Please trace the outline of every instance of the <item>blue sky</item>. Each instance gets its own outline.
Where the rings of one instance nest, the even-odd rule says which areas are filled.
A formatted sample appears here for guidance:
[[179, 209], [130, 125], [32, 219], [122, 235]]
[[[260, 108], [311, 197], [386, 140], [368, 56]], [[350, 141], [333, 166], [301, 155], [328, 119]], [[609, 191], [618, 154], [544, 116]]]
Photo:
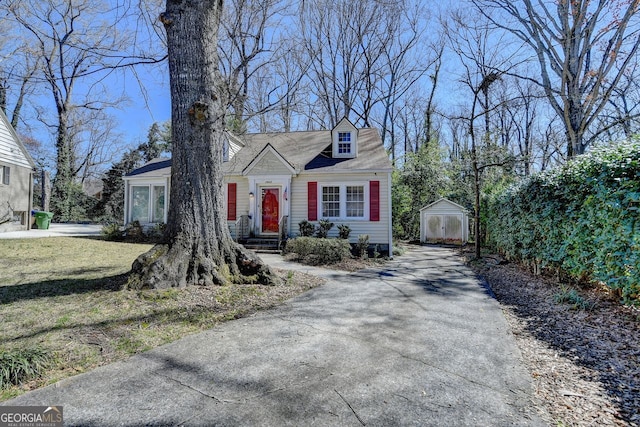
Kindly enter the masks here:
[[126, 139], [133, 143], [144, 140], [150, 126], [155, 122], [164, 122], [170, 120], [171, 116], [170, 92], [169, 88], [167, 67], [166, 62], [161, 66], [165, 73], [161, 73], [158, 66], [150, 67], [145, 70], [143, 66], [139, 71], [145, 87], [146, 97], [142, 92], [138, 81], [129, 73], [123, 78], [118, 79], [113, 83], [118, 85], [118, 90], [123, 90], [129, 98], [128, 102], [119, 109], [114, 109], [112, 113], [118, 121], [118, 129]]

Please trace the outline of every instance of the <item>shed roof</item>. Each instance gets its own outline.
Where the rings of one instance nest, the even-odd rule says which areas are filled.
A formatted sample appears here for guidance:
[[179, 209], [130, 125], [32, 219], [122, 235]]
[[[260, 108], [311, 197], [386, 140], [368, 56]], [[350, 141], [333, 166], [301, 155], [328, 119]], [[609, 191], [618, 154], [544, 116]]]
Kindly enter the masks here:
[[466, 213], [470, 212], [465, 207], [460, 205], [445, 198], [440, 198], [440, 199], [420, 209], [420, 213], [425, 210], [432, 209], [439, 207], [447, 207], [462, 211], [462, 212]]

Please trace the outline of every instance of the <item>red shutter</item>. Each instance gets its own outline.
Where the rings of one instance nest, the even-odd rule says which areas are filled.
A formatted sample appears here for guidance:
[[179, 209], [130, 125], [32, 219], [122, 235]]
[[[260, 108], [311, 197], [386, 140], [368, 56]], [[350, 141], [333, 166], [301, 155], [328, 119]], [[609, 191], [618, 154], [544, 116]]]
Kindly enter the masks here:
[[380, 221], [380, 181], [370, 181], [370, 221]]
[[236, 221], [237, 193], [237, 183], [228, 183], [227, 196], [228, 200], [227, 207], [227, 220]]
[[308, 182], [308, 220], [313, 221], [317, 220], [318, 204], [317, 182]]

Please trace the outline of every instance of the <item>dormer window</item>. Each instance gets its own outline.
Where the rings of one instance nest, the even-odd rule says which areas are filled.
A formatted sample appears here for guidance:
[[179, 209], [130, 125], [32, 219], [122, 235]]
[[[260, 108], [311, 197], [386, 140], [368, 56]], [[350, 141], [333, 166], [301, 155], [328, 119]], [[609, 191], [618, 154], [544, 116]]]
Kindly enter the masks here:
[[338, 154], [351, 154], [352, 150], [351, 139], [351, 132], [338, 132]]
[[357, 140], [358, 136], [358, 132], [354, 125], [347, 119], [344, 117], [332, 131], [332, 158], [355, 158], [358, 154], [358, 144]]

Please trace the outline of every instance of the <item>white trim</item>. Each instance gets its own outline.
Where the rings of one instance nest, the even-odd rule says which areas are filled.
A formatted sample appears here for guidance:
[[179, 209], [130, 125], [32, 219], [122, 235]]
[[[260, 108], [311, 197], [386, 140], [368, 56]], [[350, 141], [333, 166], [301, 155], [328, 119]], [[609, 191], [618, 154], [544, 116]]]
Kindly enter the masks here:
[[[318, 203], [317, 210], [317, 219], [328, 219], [336, 221], [341, 221], [366, 222], [370, 221], [370, 181], [355, 181], [329, 182], [317, 181], [317, 197]], [[363, 217], [350, 217], [346, 216], [346, 186], [359, 186], [363, 187], [364, 196]], [[339, 206], [340, 212], [340, 216], [336, 217], [327, 217], [323, 215], [323, 193], [322, 189], [325, 187], [339, 187], [340, 195]]]
[[420, 209], [420, 211], [422, 211], [430, 208], [441, 202], [447, 204], [451, 205], [458, 208], [462, 211], [467, 214], [469, 213], [468, 209], [460, 205], [445, 198], [441, 198], [436, 201]]
[[[358, 157], [358, 129], [345, 117], [331, 130], [332, 148], [332, 158], [354, 158]], [[350, 133], [350, 141], [351, 149], [349, 153], [339, 153], [339, 133]]]
[[268, 236], [277, 235], [277, 232], [263, 232], [262, 229], [262, 197], [261, 197], [263, 189], [278, 189], [278, 225], [284, 215], [284, 208], [283, 197], [284, 187], [279, 184], [273, 184], [265, 183], [263, 184], [258, 184], [257, 188], [258, 192], [256, 193], [254, 198], [256, 201], [256, 212], [258, 213], [256, 216], [256, 225], [257, 235], [261, 235]]
[[[249, 184], [248, 186], [249, 192], [254, 194], [253, 200], [249, 199], [250, 230], [256, 235], [263, 234], [261, 229], [262, 225], [261, 200], [259, 200], [262, 188], [280, 188], [279, 195], [279, 200], [280, 208], [278, 221], [280, 221], [284, 215], [291, 217], [290, 208], [291, 210], [291, 200], [293, 196], [291, 190], [292, 177], [289, 175], [276, 175], [267, 177], [266, 176], [248, 176]], [[287, 200], [284, 200], [284, 191], [286, 187], [288, 195]], [[236, 197], [242, 197], [239, 193]], [[291, 227], [289, 221], [289, 228]]]
[[242, 174], [244, 176], [249, 176], [252, 170], [264, 157], [269, 152], [275, 155], [276, 157], [285, 167], [292, 175], [296, 175], [296, 170], [269, 142], [254, 159], [243, 169]]
[[161, 222], [167, 223], [168, 215], [170, 191], [169, 186], [169, 181], [166, 179], [162, 181], [152, 180], [139, 181], [125, 185], [125, 200], [126, 208], [124, 214], [124, 224], [128, 224], [134, 221], [132, 217], [133, 194], [132, 187], [146, 187], [149, 189], [148, 212], [148, 221], [143, 224], [158, 224], [159, 222], [153, 220], [153, 191], [154, 187], [164, 187], [164, 201], [163, 218]]
[[333, 170], [315, 169], [313, 170], [306, 170], [300, 173], [299, 176], [312, 175], [333, 175], [337, 174], [344, 175], [350, 175], [373, 174], [382, 173], [387, 174], [391, 174], [393, 170], [389, 169], [361, 169], [353, 170], [355, 169]]
[[[0, 119], [3, 123], [13, 141], [9, 141], [9, 143], [13, 142], [20, 151], [22, 158], [14, 152], [10, 146], [8, 146], [10, 152], [14, 153], [12, 158], [5, 155], [0, 160], [10, 165], [28, 168], [35, 169], [36, 165], [32, 157], [13, 127], [4, 112], [0, 108]], [[26, 160], [26, 164], [22, 161], [22, 160]]]

